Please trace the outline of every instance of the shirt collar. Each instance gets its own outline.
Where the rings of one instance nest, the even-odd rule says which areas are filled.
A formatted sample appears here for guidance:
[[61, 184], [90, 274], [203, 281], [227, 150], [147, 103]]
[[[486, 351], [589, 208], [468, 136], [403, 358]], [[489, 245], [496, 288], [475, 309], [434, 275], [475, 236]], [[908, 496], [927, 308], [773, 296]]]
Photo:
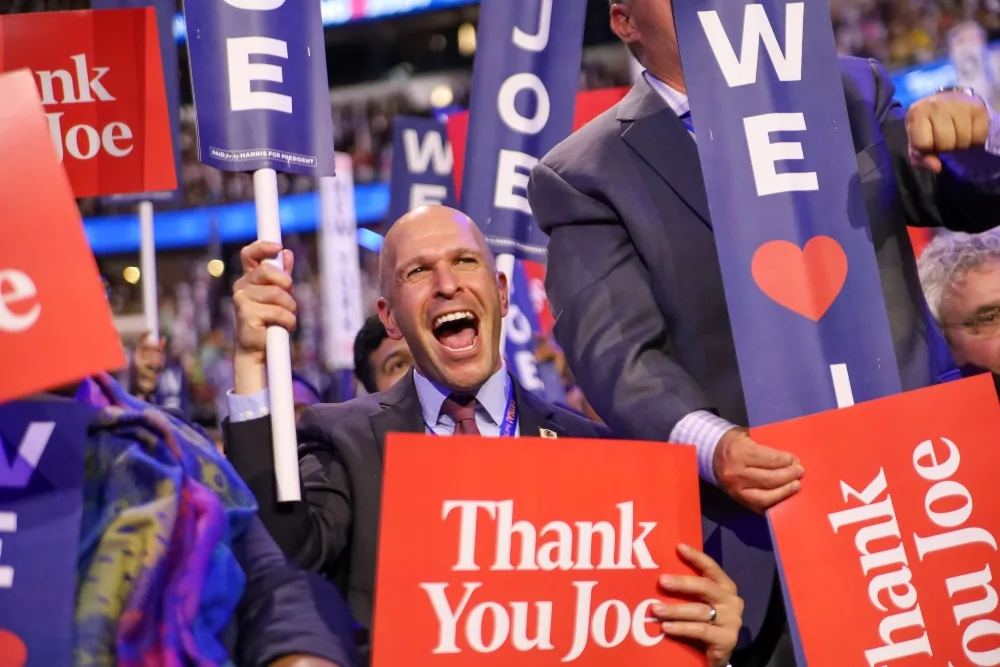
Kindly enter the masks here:
[[[482, 385], [476, 395], [477, 402], [495, 424], [501, 424], [507, 407], [507, 403], [510, 392], [510, 379], [505, 363], [501, 362], [501, 369], [494, 374]], [[437, 425], [441, 415], [441, 408], [444, 401], [452, 392], [428, 379], [414, 367], [414, 381], [424, 421], [429, 426]]]
[[648, 70], [644, 70], [643, 75], [647, 81], [653, 88], [678, 116], [682, 116], [690, 111], [690, 103], [687, 95], [676, 90], [664, 82], [652, 75]]

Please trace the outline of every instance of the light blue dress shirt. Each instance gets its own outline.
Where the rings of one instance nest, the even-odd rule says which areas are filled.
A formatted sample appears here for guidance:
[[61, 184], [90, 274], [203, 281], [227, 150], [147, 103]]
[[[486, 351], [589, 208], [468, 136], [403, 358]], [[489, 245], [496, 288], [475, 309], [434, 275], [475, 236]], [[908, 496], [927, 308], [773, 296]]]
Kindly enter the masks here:
[[[477, 392], [476, 422], [482, 436], [498, 437], [509, 397], [513, 386], [505, 364], [502, 368], [489, 378]], [[454, 433], [456, 423], [449, 417], [441, 413], [442, 404], [451, 392], [433, 382], [414, 370], [414, 379], [426, 432], [448, 437]], [[230, 391], [228, 397], [230, 421], [236, 423], [269, 416], [269, 393], [267, 388], [250, 396], [237, 395]], [[520, 436], [520, 423], [515, 426], [515, 437]]]

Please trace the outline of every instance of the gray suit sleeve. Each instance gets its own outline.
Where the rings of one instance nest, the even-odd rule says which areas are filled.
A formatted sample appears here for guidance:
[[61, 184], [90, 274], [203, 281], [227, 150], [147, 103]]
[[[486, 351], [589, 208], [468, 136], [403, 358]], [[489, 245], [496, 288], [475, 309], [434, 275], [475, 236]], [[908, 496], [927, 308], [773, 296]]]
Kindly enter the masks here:
[[980, 149], [959, 152], [943, 156], [944, 171], [937, 175], [916, 168], [910, 163], [906, 127], [906, 110], [894, 99], [895, 87], [886, 71], [876, 60], [869, 60], [876, 88], [875, 111], [892, 158], [895, 173], [899, 182], [908, 224], [912, 226], [933, 227], [941, 226], [952, 230], [973, 233], [982, 232], [1000, 225], [1000, 158]]
[[546, 164], [540, 163], [532, 170], [528, 193], [535, 216], [550, 233], [546, 287], [556, 320], [554, 332], [572, 370], [589, 401], [616, 434], [635, 439], [667, 440], [678, 421], [693, 411], [712, 408], [695, 382], [671, 357], [671, 334], [650, 288], [650, 277], [628, 234], [610, 207], [578, 191]]

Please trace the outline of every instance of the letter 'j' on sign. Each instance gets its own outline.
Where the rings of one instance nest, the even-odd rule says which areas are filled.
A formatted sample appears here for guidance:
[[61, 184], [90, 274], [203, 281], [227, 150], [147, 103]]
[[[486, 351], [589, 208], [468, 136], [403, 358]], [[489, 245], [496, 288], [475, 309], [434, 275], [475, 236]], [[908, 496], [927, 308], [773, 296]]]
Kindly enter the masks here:
[[661, 598], [656, 582], [662, 573], [690, 573], [677, 557], [677, 544], [701, 545], [697, 465], [693, 448], [659, 443], [617, 442], [529, 437], [510, 439], [501, 447], [484, 438], [390, 434], [387, 444], [379, 544], [373, 667], [408, 665], [462, 667], [538, 667], [565, 664], [589, 667], [705, 666], [704, 657], [697, 649], [666, 639], [649, 611]]
[[17, 131], [0, 131], [0, 221], [0, 301], [0, 403], [46, 389], [58, 387], [100, 371], [115, 370], [125, 365], [124, 355], [105, 293], [65, 171], [60, 165], [49, 135], [44, 110], [30, 71], [0, 74], [0, 128], [17, 128]]
[[46, 12], [0, 16], [0, 72], [29, 69], [44, 106], [47, 130], [58, 160], [63, 164], [76, 197], [174, 190], [177, 185], [155, 11], [151, 8], [94, 11]]
[[996, 491], [996, 472], [1000, 467], [996, 435], [1000, 430], [1000, 409], [991, 376], [987, 374], [752, 430], [754, 439], [798, 456], [807, 472], [800, 491], [768, 512], [800, 638], [799, 649], [809, 667], [844, 667], [848, 665], [983, 665], [997, 663], [1000, 650], [1000, 580], [1000, 505]]

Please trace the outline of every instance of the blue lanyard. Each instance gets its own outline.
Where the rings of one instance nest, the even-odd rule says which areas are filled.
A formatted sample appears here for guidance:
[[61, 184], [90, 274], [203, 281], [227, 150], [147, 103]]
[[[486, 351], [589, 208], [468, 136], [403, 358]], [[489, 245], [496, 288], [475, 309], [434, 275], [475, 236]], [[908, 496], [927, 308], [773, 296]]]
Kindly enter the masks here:
[[[504, 411], [504, 416], [499, 429], [499, 437], [514, 437], [518, 419], [517, 409], [514, 390], [511, 382], [507, 404]], [[430, 425], [426, 425], [430, 434], [436, 436], [438, 435]]]

